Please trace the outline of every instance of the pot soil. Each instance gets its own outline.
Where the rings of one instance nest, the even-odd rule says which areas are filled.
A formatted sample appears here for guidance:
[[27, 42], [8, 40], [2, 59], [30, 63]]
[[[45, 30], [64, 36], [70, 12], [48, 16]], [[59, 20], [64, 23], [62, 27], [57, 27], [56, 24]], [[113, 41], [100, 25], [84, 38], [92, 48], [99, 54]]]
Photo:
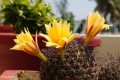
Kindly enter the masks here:
[[23, 71], [18, 73], [14, 76], [13, 80], [41, 80], [40, 77], [40, 73], [37, 71]]

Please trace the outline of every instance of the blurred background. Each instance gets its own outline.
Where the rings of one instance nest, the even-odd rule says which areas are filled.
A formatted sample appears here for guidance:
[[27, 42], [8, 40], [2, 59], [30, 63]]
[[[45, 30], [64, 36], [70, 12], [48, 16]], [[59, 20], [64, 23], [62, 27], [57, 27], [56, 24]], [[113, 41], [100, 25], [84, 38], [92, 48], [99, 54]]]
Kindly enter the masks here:
[[81, 34], [84, 34], [86, 25], [85, 26], [87, 16], [88, 16], [90, 12], [97, 11], [106, 19], [106, 21], [105, 23], [114, 25], [112, 26], [111, 26], [110, 30], [102, 30], [100, 34], [120, 34], [120, 0], [75, 0], [77, 1], [69, 0], [23, 0], [0, 0], [0, 24], [8, 25], [13, 26], [14, 30], [15, 33], [19, 33], [25, 28], [23, 27], [28, 27], [29, 31], [34, 34], [37, 29], [38, 31], [39, 32], [46, 33], [44, 26], [44, 24], [47, 24], [52, 22], [52, 20], [57, 19], [58, 21], [62, 19], [62, 21], [67, 20], [71, 25], [71, 29], [73, 32], [77, 32]]
[[57, 17], [59, 17], [64, 18], [68, 20], [71, 19], [73, 21], [74, 25], [74, 30], [73, 30], [74, 32], [85, 33], [85, 21], [87, 17], [87, 15], [91, 12], [95, 11], [99, 11], [100, 14], [104, 17], [105, 17], [106, 21], [106, 23], [111, 24], [112, 24], [114, 25], [110, 27], [112, 28], [108, 31], [104, 31], [104, 30], [100, 33], [103, 34], [119, 34], [120, 30], [120, 0], [75, 0], [77, 1], [69, 0], [44, 0], [47, 2], [45, 3], [50, 3], [52, 5], [53, 9], [53, 11]]
[[45, 0], [46, 2], [51, 4], [53, 8], [53, 11], [57, 17], [59, 17], [67, 19], [73, 25], [74, 25], [73, 31], [84, 35], [85, 34], [85, 30], [86, 24], [85, 26], [87, 16], [88, 16], [90, 12], [97, 11], [106, 19], [106, 21], [105, 23], [111, 24], [114, 26], [111, 26], [110, 30], [104, 31], [106, 30], [102, 30], [97, 36], [101, 38], [101, 43], [99, 47], [94, 48], [94, 52], [96, 57], [98, 60], [99, 61], [103, 63], [100, 59], [102, 58], [109, 59], [108, 57], [110, 53], [110, 57], [112, 54], [112, 58], [120, 58], [119, 53], [120, 55], [120, 0]]

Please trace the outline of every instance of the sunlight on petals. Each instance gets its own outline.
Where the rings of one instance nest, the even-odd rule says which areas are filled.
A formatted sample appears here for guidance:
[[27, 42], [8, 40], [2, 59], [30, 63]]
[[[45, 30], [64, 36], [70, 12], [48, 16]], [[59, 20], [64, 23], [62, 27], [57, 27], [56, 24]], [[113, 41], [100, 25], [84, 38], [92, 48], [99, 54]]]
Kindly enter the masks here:
[[59, 49], [61, 53], [62, 52], [62, 56], [64, 56], [63, 53], [63, 51], [60, 50], [64, 50], [65, 46], [71, 41], [75, 38], [77, 37], [78, 33], [71, 34], [73, 33], [70, 31], [70, 24], [66, 22], [68, 21], [64, 21], [62, 24], [62, 21], [57, 22], [56, 20], [53, 20], [52, 24], [47, 24], [49, 25], [45, 24], [45, 25], [47, 33], [46, 35], [41, 33], [40, 35], [47, 39], [46, 44], [47, 48], [48, 47], [52, 46], [58, 49], [58, 51]]
[[60, 46], [58, 44], [50, 42], [46, 42], [46, 46], [49, 47], [53, 46], [54, 47]]
[[15, 46], [10, 49], [12, 50], [22, 50], [20, 47], [20, 45], [15, 45]]
[[[26, 52], [27, 53], [38, 57], [44, 61], [47, 61], [47, 59], [41, 52], [38, 45], [38, 42], [35, 42], [32, 37], [29, 31], [27, 30], [29, 29], [25, 29], [24, 28], [25, 32], [22, 31], [19, 35], [16, 36], [17, 39], [14, 39], [14, 43], [15, 41], [16, 45], [10, 49], [11, 50], [21, 50]], [[36, 34], [36, 39], [37, 39], [37, 35]], [[36, 41], [37, 41], [37, 40], [36, 40]]]
[[[62, 21], [57, 22], [55, 19], [52, 23], [52, 25], [50, 24], [46, 25], [48, 24], [45, 24], [46, 30], [48, 35], [42, 34], [43, 33], [39, 34], [48, 40], [46, 42], [48, 47], [48, 43], [49, 45], [50, 46], [55, 46], [53, 47], [58, 48], [57, 46], [59, 46], [59, 48], [62, 48], [66, 45], [75, 38], [77, 38], [75, 37], [79, 34], [78, 33], [72, 34], [72, 32], [70, 30], [70, 24], [67, 23], [67, 21], [64, 21], [62, 25]], [[65, 40], [61, 42], [61, 39], [65, 39]], [[47, 42], [51, 42], [52, 44], [51, 45]], [[66, 42], [67, 44], [65, 44]]]
[[90, 40], [96, 36], [101, 30], [105, 29], [106, 30], [110, 29], [110, 25], [111, 27], [112, 25], [105, 24], [104, 25], [105, 21], [104, 17], [101, 17], [99, 13], [96, 11], [97, 12], [90, 13], [90, 14], [87, 18], [87, 24], [86, 33], [86, 37], [85, 41], [83, 45], [84, 45], [85, 48], [86, 46]]

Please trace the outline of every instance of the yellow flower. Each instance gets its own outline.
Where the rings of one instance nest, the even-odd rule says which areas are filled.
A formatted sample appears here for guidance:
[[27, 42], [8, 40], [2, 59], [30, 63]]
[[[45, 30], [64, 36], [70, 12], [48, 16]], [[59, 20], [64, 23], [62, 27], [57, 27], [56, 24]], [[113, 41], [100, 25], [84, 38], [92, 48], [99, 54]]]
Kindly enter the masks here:
[[10, 49], [13, 50], [19, 50], [24, 51], [30, 54], [38, 57], [44, 61], [47, 61], [46, 57], [42, 54], [39, 48], [37, 40], [37, 33], [36, 36], [36, 41], [34, 41], [29, 31], [25, 29], [25, 34], [23, 31], [18, 35], [15, 37], [18, 39], [14, 39], [14, 43], [15, 41], [16, 45]]
[[67, 44], [75, 38], [77, 37], [75, 36], [79, 35], [77, 33], [73, 34], [72, 33], [70, 30], [70, 24], [67, 23], [67, 21], [64, 21], [63, 25], [61, 21], [59, 22], [58, 23], [55, 19], [52, 23], [52, 27], [51, 24], [45, 25], [47, 33], [48, 33], [48, 35], [40, 34], [47, 39], [46, 44], [47, 48], [48, 47], [52, 46], [56, 48], [60, 51], [60, 54], [63, 58], [64, 54], [63, 51], [62, 51]]
[[87, 18], [87, 23], [86, 34], [86, 38], [84, 44], [83, 43], [84, 47], [85, 47], [89, 41], [97, 35], [101, 30], [106, 29], [110, 29], [108, 28], [112, 25], [104, 24], [105, 22], [105, 20], [103, 16], [102, 18], [98, 12], [93, 12], [95, 13], [90, 13], [90, 14]]

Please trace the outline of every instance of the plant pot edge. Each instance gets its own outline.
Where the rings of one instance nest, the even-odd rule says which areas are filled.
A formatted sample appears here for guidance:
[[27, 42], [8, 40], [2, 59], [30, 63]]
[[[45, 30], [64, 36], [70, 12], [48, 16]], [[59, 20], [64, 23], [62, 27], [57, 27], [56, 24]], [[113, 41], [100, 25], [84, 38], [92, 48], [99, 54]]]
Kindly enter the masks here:
[[0, 76], [0, 80], [18, 80], [18, 74], [21, 72], [27, 71], [28, 72], [38, 72], [40, 71], [32, 70], [5, 70]]

